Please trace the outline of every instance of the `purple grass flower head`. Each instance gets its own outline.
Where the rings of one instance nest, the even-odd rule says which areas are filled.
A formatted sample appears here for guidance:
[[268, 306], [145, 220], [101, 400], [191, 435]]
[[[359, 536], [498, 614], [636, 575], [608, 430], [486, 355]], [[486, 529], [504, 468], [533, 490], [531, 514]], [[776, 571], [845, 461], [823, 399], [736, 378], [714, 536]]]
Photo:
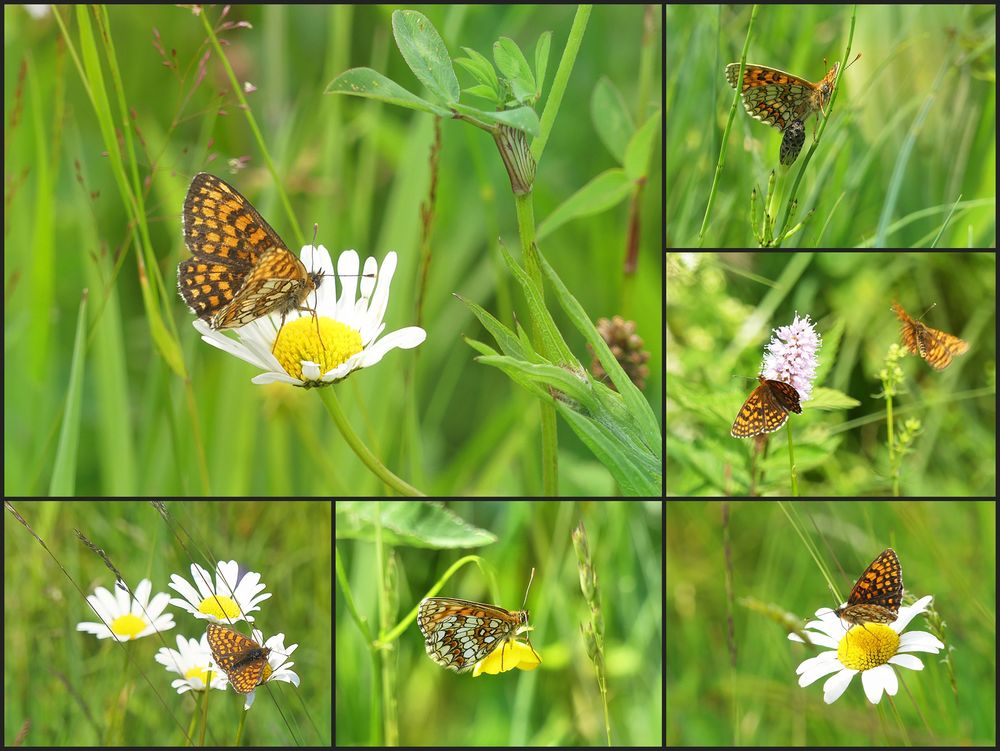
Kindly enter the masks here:
[[811, 399], [812, 382], [815, 377], [817, 362], [817, 352], [822, 343], [821, 338], [807, 316], [800, 319], [796, 311], [795, 318], [791, 324], [775, 329], [768, 345], [761, 372], [765, 378], [784, 382], [794, 386], [802, 402]]

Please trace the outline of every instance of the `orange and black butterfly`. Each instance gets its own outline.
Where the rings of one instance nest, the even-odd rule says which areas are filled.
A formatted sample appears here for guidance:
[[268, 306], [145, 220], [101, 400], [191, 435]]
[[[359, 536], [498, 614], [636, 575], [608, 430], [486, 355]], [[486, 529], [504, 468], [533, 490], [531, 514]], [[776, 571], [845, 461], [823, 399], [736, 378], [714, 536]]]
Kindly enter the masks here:
[[248, 694], [266, 679], [265, 671], [270, 667], [268, 660], [271, 650], [258, 644], [232, 628], [210, 623], [207, 627], [206, 636], [214, 660], [221, 670], [226, 673], [229, 682], [238, 693]]
[[238, 328], [273, 312], [285, 315], [303, 307], [307, 296], [319, 287], [323, 276], [307, 269], [245, 197], [225, 181], [209, 173], [199, 173], [192, 179], [183, 207], [184, 240], [192, 255], [178, 264], [178, 285], [181, 296], [192, 311], [214, 329]]
[[749, 396], [744, 403], [731, 429], [731, 435], [738, 438], [752, 437], [776, 431], [786, 422], [789, 412], [802, 413], [798, 391], [789, 384], [779, 381], [766, 379], [761, 375], [758, 379], [760, 384]]
[[858, 580], [850, 593], [847, 605], [833, 611], [841, 618], [851, 624], [862, 625], [867, 622], [889, 624], [897, 619], [903, 592], [901, 565], [897, 555], [892, 548], [887, 548], [873, 561]]
[[964, 354], [968, 349], [968, 343], [955, 336], [927, 326], [909, 316], [895, 300], [892, 307], [902, 323], [901, 334], [904, 346], [913, 354], [919, 354], [933, 369], [940, 370], [946, 368], [952, 361], [953, 356]]

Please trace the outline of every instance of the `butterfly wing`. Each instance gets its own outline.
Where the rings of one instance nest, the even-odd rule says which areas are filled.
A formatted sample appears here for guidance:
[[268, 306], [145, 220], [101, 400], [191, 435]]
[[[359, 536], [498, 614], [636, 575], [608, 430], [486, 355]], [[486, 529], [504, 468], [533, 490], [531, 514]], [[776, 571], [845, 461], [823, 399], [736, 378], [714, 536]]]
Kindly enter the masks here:
[[901, 322], [901, 337], [904, 345], [911, 354], [919, 354], [922, 344], [918, 340], [916, 323], [895, 300], [893, 303], [893, 309]]
[[945, 368], [951, 363], [953, 356], [964, 354], [968, 349], [968, 343], [961, 339], [945, 332], [931, 328], [922, 324], [918, 324], [919, 328], [917, 336], [920, 353], [924, 360], [934, 369], [941, 370]]
[[731, 435], [738, 438], [755, 436], [776, 431], [784, 425], [790, 411], [800, 414], [801, 410], [798, 392], [789, 384], [774, 380], [766, 380], [761, 375], [759, 379], [760, 385], [754, 390], [743, 404], [731, 429]]
[[903, 589], [901, 567], [898, 557], [891, 547], [884, 551], [872, 562], [859, 579], [852, 590], [848, 599], [848, 606], [861, 605], [875, 605], [885, 608], [894, 614], [898, 613]]
[[798, 392], [794, 387], [787, 383], [775, 380], [766, 380], [768, 394], [774, 404], [785, 410], [801, 414], [802, 411]]

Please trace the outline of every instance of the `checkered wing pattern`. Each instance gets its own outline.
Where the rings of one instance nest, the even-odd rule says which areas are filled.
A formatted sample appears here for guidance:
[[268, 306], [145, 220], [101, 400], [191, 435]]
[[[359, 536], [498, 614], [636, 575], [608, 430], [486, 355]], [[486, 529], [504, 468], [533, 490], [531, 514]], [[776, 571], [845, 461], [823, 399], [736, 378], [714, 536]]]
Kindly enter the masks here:
[[749, 396], [744, 403], [731, 429], [731, 435], [738, 438], [751, 437], [776, 431], [785, 424], [790, 412], [802, 413], [798, 391], [789, 384], [775, 380], [769, 380], [759, 375], [759, 385]]
[[425, 650], [432, 660], [443, 667], [459, 672], [464, 672], [470, 669], [513, 635], [517, 628], [528, 621], [528, 611], [511, 612], [495, 606], [451, 598], [426, 598], [419, 605], [417, 622], [425, 640]]
[[867, 622], [880, 623], [890, 623], [896, 620], [902, 598], [903, 588], [901, 565], [894, 549], [888, 548], [881, 553], [868, 567], [856, 583], [849, 596], [847, 606], [836, 610], [836, 614], [848, 622], [859, 624]]
[[230, 683], [237, 692], [244, 694], [250, 693], [264, 679], [264, 670], [267, 665], [270, 649], [259, 645], [247, 637], [233, 629], [216, 624], [208, 624], [207, 629], [207, 639], [214, 659], [219, 668], [225, 672]]
[[178, 264], [178, 288], [183, 299], [193, 312], [215, 329], [236, 328], [271, 313], [287, 313], [302, 306], [308, 294], [318, 287], [321, 275], [311, 274], [249, 202], [234, 188], [216, 176], [200, 172], [191, 182], [183, 207], [184, 240], [192, 256]]
[[[796, 120], [804, 122], [814, 112], [824, 111], [832, 94], [833, 86], [839, 66], [839, 61], [819, 83], [813, 83], [774, 68], [747, 63], [744, 67], [742, 84], [739, 88], [743, 105], [748, 114], [753, 118], [784, 131], [789, 124]], [[725, 73], [728, 84], [734, 89], [738, 88], [739, 63], [732, 63], [726, 66]]]
[[273, 313], [285, 315], [303, 306], [308, 295], [318, 287], [318, 275], [310, 275], [301, 261], [290, 252], [282, 248], [271, 248], [261, 253], [258, 263], [246, 277], [239, 292], [227, 306], [216, 315], [214, 329], [240, 327], [260, 317]]

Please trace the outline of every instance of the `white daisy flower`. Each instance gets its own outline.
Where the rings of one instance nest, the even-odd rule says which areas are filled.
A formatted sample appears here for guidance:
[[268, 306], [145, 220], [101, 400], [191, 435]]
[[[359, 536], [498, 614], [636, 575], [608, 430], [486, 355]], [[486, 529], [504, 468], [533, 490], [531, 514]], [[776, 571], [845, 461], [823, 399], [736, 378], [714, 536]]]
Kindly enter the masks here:
[[[166, 667], [168, 672], [176, 672], [182, 677], [171, 682], [171, 687], [181, 694], [194, 690], [204, 690], [211, 666], [212, 657], [206, 637], [203, 633], [201, 639], [188, 639], [180, 635], [177, 636], [178, 649], [161, 648], [155, 656], [155, 660]], [[224, 690], [228, 682], [224, 673], [216, 669], [211, 672], [211, 687]]]
[[169, 629], [174, 628], [173, 615], [162, 613], [170, 600], [168, 593], [159, 593], [150, 600], [151, 584], [150, 579], [142, 579], [134, 591], [135, 597], [131, 598], [124, 588], [116, 587], [114, 594], [102, 587], [97, 587], [93, 594], [86, 598], [94, 610], [101, 618], [103, 622], [79, 622], [76, 630], [95, 634], [99, 639], [114, 638], [122, 642], [136, 639]]
[[279, 382], [306, 387], [329, 385], [345, 378], [354, 371], [377, 363], [393, 348], [411, 349], [425, 341], [426, 331], [419, 327], [405, 327], [379, 338], [385, 329], [384, 316], [388, 306], [389, 290], [397, 259], [395, 252], [388, 252], [380, 269], [374, 258], [368, 257], [362, 272], [358, 253], [353, 250], [344, 251], [338, 258], [336, 275], [328, 251], [322, 246], [304, 246], [300, 257], [309, 272], [322, 274], [323, 279], [315, 293], [309, 295], [307, 302], [314, 310], [295, 310], [285, 315], [283, 327], [280, 313], [265, 316], [233, 331], [236, 339], [198, 319], [192, 322], [204, 341], [265, 371], [251, 380], [256, 384]]
[[[945, 645], [930, 633], [917, 631], [903, 633], [904, 629], [915, 616], [925, 611], [933, 597], [926, 596], [910, 606], [900, 607], [895, 621], [890, 624], [872, 623], [855, 626], [845, 633], [843, 621], [829, 608], [820, 609], [816, 613], [820, 620], [810, 622], [806, 627], [813, 644], [835, 649], [805, 660], [796, 669], [800, 686], [806, 687], [825, 675], [833, 674], [824, 684], [824, 701], [830, 705], [845, 692], [855, 674], [861, 672], [861, 682], [868, 700], [874, 704], [879, 703], [883, 690], [892, 697], [898, 692], [898, 679], [892, 667], [923, 670], [923, 662], [909, 653], [916, 652], [938, 653]], [[801, 638], [794, 634], [789, 634], [789, 640], [803, 642]]]
[[218, 562], [214, 584], [211, 574], [198, 564], [191, 565], [191, 578], [194, 586], [177, 574], [171, 576], [170, 587], [182, 595], [184, 599], [172, 598], [170, 603], [191, 613], [197, 617], [227, 625], [242, 620], [253, 622], [255, 618], [248, 614], [261, 608], [256, 606], [273, 595], [260, 593], [267, 587], [260, 583], [261, 575], [256, 572], [247, 572], [240, 578], [238, 562]]

